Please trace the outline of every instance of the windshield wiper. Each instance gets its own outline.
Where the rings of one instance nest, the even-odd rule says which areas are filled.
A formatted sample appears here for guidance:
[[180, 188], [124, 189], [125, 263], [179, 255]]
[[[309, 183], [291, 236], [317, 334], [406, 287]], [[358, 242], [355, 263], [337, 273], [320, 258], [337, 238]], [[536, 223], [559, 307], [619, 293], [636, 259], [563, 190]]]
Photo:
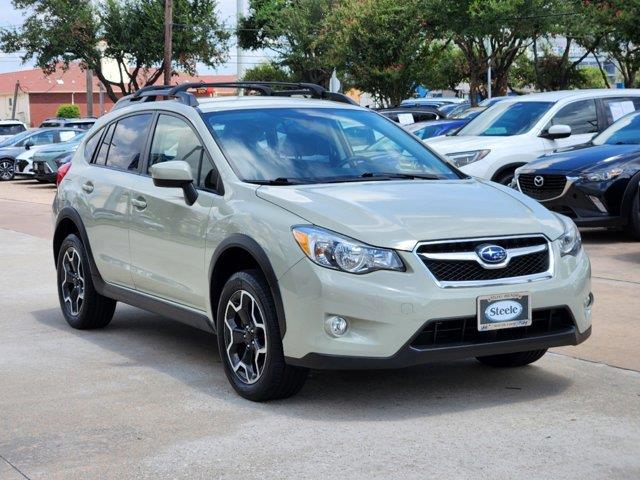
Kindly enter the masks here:
[[378, 173], [370, 172], [365, 172], [360, 175], [360, 178], [388, 179], [407, 179], [411, 180], [415, 179], [438, 180], [442, 178], [437, 175], [432, 174], [420, 173], [409, 173], [387, 172], [389, 173], [382, 172]]
[[306, 182], [296, 179], [289, 178], [283, 177], [279, 177], [274, 179], [255, 179], [245, 180], [246, 182], [261, 185], [296, 185], [310, 182]]

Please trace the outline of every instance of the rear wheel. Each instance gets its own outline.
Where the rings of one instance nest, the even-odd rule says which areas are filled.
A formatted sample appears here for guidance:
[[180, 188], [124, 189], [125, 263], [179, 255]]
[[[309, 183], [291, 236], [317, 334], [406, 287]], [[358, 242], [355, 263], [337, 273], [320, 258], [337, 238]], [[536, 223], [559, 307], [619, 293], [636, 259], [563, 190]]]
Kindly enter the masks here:
[[547, 351], [546, 348], [541, 350], [537, 350], [495, 355], [489, 356], [477, 357], [478, 361], [486, 365], [494, 367], [518, 367], [527, 365], [533, 363], [541, 358]]
[[264, 401], [288, 397], [293, 395], [301, 389], [307, 377], [307, 369], [291, 366], [285, 363], [281, 338], [275, 306], [269, 287], [261, 273], [256, 270], [245, 270], [233, 274], [226, 283], [222, 292], [217, 310], [217, 337], [220, 354], [226, 375], [235, 390], [243, 397], [253, 401]]
[[101, 295], [94, 288], [89, 268], [88, 258], [84, 246], [76, 235], [72, 234], [65, 238], [58, 253], [57, 266], [58, 290], [60, 305], [64, 316], [69, 325], [77, 329], [92, 329], [101, 328], [109, 324], [115, 311], [116, 301]]
[[0, 181], [5, 181], [12, 180], [15, 175], [15, 168], [13, 160], [7, 159], [2, 159], [0, 162]]
[[629, 226], [629, 230], [631, 234], [636, 240], [640, 240], [640, 186], [633, 199], [630, 213]]

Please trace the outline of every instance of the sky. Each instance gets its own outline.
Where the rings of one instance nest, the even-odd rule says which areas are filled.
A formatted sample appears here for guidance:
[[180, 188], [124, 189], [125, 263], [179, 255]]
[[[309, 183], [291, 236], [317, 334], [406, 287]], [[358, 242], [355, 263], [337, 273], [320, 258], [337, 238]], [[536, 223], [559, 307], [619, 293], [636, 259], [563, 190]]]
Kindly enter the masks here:
[[[2, 7], [0, 10], [0, 27], [10, 27], [20, 25], [22, 20], [22, 14], [14, 9], [10, 0], [0, 0]], [[22, 64], [19, 53], [8, 53], [0, 52], [0, 73], [12, 72], [17, 70], [33, 68], [32, 63]], [[229, 53], [229, 59], [225, 64], [213, 70], [201, 64], [198, 69], [198, 74], [234, 74], [237, 70], [237, 64], [235, 51], [235, 47], [231, 46]], [[231, 27], [235, 25], [237, 0], [218, 0], [218, 4], [219, 18]], [[248, 67], [256, 65], [265, 61], [268, 57], [267, 52], [245, 52], [246, 63]], [[249, 2], [244, 0], [245, 4]]]

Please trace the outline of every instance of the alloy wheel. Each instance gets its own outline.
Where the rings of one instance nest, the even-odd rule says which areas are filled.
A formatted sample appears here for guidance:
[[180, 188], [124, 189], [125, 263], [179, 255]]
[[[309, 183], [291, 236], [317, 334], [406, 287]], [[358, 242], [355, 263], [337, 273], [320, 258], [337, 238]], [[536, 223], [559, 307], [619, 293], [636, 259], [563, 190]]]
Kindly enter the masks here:
[[81, 310], [84, 299], [85, 286], [84, 271], [80, 255], [76, 248], [70, 247], [65, 251], [62, 263], [63, 271], [61, 281], [61, 288], [63, 301], [69, 313], [73, 316], [77, 316]]
[[252, 384], [259, 380], [263, 372], [267, 355], [267, 336], [263, 313], [256, 299], [247, 290], [238, 290], [232, 294], [226, 306], [224, 318], [224, 342], [229, 363], [238, 379], [247, 384]]
[[9, 180], [13, 178], [14, 174], [14, 166], [13, 162], [5, 160], [5, 161], [0, 162], [0, 178], [3, 180]]

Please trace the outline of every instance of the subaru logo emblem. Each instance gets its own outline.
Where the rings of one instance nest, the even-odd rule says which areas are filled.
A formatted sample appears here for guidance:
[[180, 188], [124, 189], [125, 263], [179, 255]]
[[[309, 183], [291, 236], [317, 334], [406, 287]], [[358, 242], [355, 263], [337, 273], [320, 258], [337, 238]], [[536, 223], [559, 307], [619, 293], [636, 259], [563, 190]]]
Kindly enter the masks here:
[[476, 253], [481, 260], [486, 263], [493, 264], [502, 263], [507, 257], [507, 252], [504, 248], [497, 245], [487, 244], [477, 246]]
[[538, 175], [534, 177], [534, 185], [537, 187], [542, 187], [544, 184], [544, 177]]

